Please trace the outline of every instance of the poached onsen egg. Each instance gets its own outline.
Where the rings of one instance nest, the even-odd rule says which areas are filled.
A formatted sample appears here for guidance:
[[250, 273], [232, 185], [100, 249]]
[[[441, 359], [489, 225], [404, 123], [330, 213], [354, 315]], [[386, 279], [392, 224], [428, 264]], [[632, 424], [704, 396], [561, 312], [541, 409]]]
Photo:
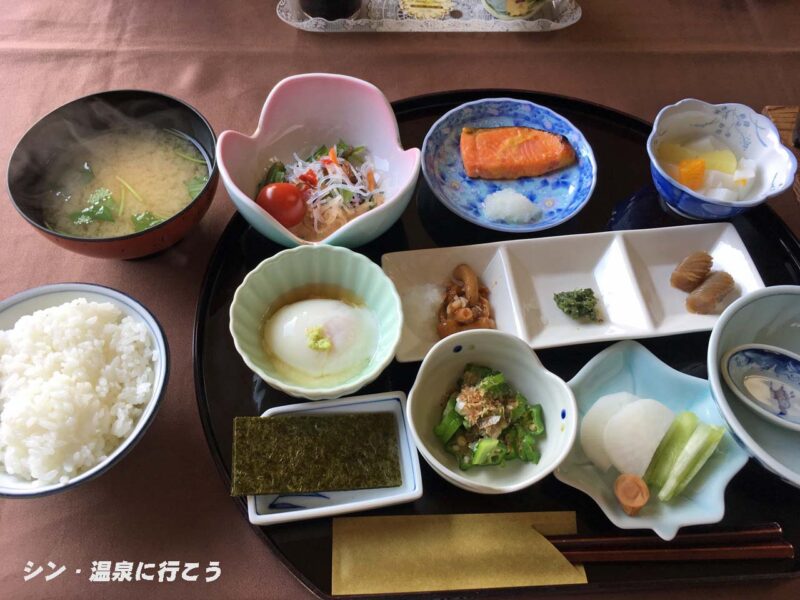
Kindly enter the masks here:
[[310, 299], [289, 304], [281, 308], [266, 321], [263, 333], [263, 340], [266, 351], [276, 359], [275, 366], [285, 376], [298, 384], [315, 386], [334, 385], [344, 382], [361, 371], [370, 361], [377, 347], [378, 335], [377, 320], [369, 309], [333, 299]]

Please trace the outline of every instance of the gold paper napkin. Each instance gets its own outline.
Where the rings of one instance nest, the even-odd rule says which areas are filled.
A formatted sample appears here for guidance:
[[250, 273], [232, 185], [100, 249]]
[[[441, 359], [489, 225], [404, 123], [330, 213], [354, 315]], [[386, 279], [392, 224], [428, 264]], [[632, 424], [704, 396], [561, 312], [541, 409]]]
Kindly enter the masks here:
[[332, 591], [333, 595], [394, 593], [573, 584], [587, 584], [585, 572], [582, 567], [573, 565], [543, 536], [575, 534], [575, 512], [533, 512], [529, 513], [497, 513], [450, 515], [422, 515], [337, 518], [333, 520]]

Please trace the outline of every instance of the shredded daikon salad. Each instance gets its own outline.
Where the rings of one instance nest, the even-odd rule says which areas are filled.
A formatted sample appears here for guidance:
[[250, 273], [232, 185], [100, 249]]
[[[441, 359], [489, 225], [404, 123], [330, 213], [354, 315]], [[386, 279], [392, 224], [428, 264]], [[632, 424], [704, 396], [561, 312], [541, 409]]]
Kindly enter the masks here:
[[265, 183], [284, 181], [298, 186], [303, 193], [307, 208], [306, 214], [302, 222], [292, 229], [296, 235], [312, 241], [322, 239], [352, 219], [382, 204], [384, 198], [383, 175], [377, 170], [365, 146], [354, 147], [341, 140], [334, 146], [321, 146], [305, 159], [294, 153], [294, 163], [285, 165], [275, 160], [267, 172]]

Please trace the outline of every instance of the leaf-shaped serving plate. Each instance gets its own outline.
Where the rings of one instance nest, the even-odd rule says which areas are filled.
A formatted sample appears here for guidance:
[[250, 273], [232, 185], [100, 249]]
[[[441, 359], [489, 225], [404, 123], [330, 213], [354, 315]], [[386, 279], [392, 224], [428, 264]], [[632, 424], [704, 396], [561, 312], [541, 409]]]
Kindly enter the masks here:
[[[612, 523], [623, 529], [651, 529], [664, 540], [673, 539], [681, 527], [719, 522], [723, 518], [725, 510], [724, 494], [728, 483], [747, 461], [747, 454], [727, 431], [717, 450], [680, 496], [668, 503], [659, 502], [655, 494], [637, 516], [630, 516], [623, 512], [613, 492], [613, 485], [618, 473], [612, 468], [604, 474], [589, 461], [578, 442], [554, 474], [559, 480], [584, 492], [594, 499]], [[704, 422], [716, 425], [726, 425], [714, 401], [707, 381], [674, 370], [637, 342], [623, 341], [609, 347], [590, 360], [568, 384], [573, 390], [581, 419], [598, 398], [614, 392], [627, 391], [641, 398], [654, 398], [676, 412], [691, 410]]]

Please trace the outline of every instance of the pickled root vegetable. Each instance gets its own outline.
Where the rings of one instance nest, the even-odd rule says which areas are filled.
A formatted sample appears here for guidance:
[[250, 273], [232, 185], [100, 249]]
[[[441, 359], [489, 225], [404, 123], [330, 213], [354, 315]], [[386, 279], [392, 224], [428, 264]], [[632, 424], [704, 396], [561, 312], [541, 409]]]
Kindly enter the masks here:
[[667, 406], [653, 399], [639, 399], [624, 406], [613, 416], [609, 419], [604, 432], [604, 445], [612, 465], [621, 473], [631, 473], [641, 477], [646, 471], [661, 440], [669, 428], [674, 417], [673, 413]]
[[636, 475], [627, 473], [622, 473], [616, 480], [614, 486], [614, 492], [624, 512], [631, 516], [637, 515], [642, 508], [646, 505], [650, 497], [650, 493], [647, 484], [641, 478]]
[[724, 271], [720, 271], [712, 274], [690, 293], [686, 300], [686, 307], [689, 312], [700, 314], [711, 314], [716, 313], [721, 302], [735, 287], [735, 282], [731, 275]]
[[697, 251], [684, 258], [674, 270], [671, 276], [670, 281], [671, 286], [688, 293], [693, 291], [696, 288], [707, 278], [710, 273], [713, 262], [713, 258], [705, 251]]
[[626, 405], [638, 400], [636, 396], [628, 392], [619, 392], [606, 395], [598, 399], [587, 412], [581, 423], [580, 430], [580, 440], [581, 446], [588, 459], [596, 466], [604, 472], [608, 471], [612, 464], [604, 443], [604, 433], [609, 420]]

